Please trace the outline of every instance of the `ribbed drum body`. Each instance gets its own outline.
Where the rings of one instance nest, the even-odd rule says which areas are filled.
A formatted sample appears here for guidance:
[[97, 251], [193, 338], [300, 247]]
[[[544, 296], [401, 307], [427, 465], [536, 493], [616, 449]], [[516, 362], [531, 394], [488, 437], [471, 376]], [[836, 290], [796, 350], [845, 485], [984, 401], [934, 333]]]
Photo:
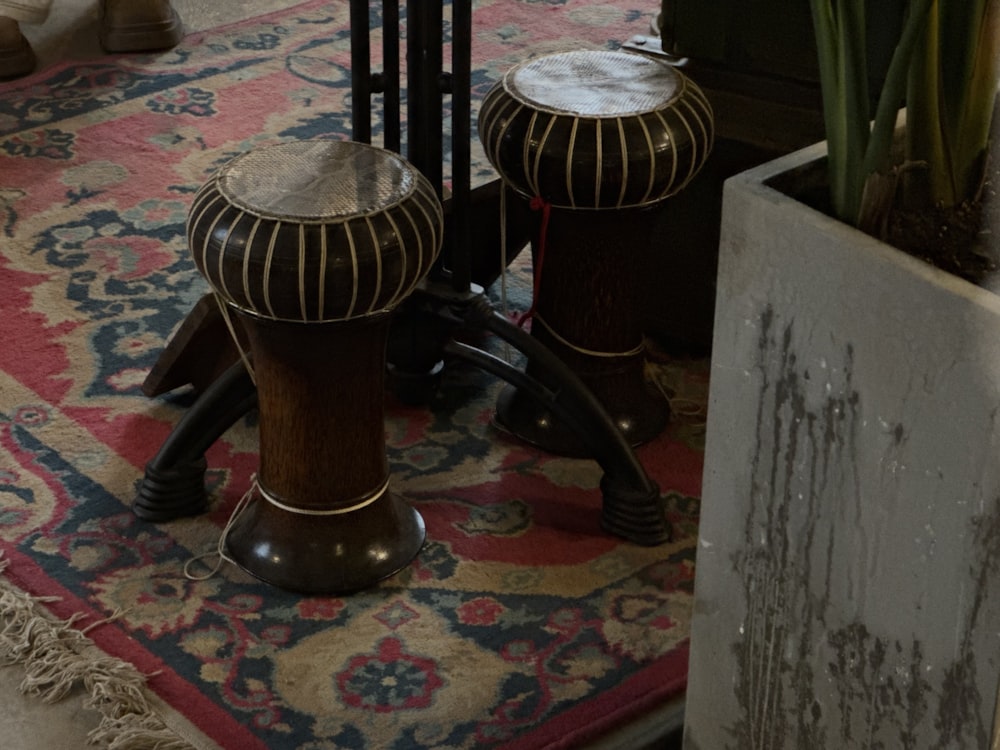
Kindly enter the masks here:
[[609, 209], [648, 205], [659, 201], [682, 189], [704, 164], [713, 143], [713, 115], [705, 95], [692, 81], [663, 61], [626, 52], [584, 50], [543, 56], [514, 67], [485, 96], [479, 119], [479, 134], [489, 160], [508, 184], [527, 197], [541, 197], [553, 206], [576, 209]]
[[288, 142], [247, 152], [224, 165], [198, 192], [189, 214], [188, 240], [196, 265], [216, 292], [234, 307], [269, 319], [308, 322], [344, 320], [393, 308], [409, 294], [437, 257], [442, 243], [442, 209], [432, 186], [421, 174], [393, 153], [351, 142], [316, 140]]

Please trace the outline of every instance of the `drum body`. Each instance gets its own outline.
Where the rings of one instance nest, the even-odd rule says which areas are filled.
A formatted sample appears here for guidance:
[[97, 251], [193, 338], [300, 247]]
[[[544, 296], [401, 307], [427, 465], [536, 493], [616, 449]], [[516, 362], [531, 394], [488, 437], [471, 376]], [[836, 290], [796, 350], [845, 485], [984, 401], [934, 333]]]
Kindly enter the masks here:
[[[644, 340], [635, 305], [637, 282], [650, 252], [669, 252], [669, 238], [650, 237], [653, 216], [664, 200], [685, 186], [698, 172], [708, 156], [713, 138], [712, 112], [704, 94], [682, 74], [660, 60], [623, 52], [579, 51], [542, 56], [515, 67], [484, 98], [478, 129], [488, 157], [507, 185], [531, 200], [537, 210], [532, 241], [537, 294], [531, 332], [566, 362], [592, 390], [633, 446], [657, 436], [667, 422], [669, 411], [664, 395], [650, 389], [644, 378]], [[498, 400], [497, 423], [522, 438], [557, 454], [586, 455], [583, 442], [526, 394], [508, 387]], [[528, 372], [543, 380], [546, 376], [529, 362]]]
[[440, 248], [443, 225], [441, 208], [431, 185], [396, 154], [353, 142], [297, 141], [251, 151], [224, 165], [202, 188], [191, 207], [188, 225], [189, 244], [197, 265], [248, 342], [248, 356], [259, 397], [260, 465], [250, 502], [232, 521], [225, 545], [232, 560], [252, 574], [279, 587], [310, 593], [348, 592], [369, 586], [406, 566], [423, 544], [424, 526], [418, 513], [390, 491], [384, 436], [383, 387], [386, 342], [391, 311], [428, 272]]

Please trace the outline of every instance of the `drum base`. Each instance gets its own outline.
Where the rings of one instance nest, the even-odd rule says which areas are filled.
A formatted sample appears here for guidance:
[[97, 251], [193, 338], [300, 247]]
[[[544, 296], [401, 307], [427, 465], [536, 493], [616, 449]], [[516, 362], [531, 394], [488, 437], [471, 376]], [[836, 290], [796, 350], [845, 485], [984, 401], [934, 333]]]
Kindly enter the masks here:
[[[496, 426], [526, 442], [554, 454], [572, 457], [591, 457], [592, 453], [576, 432], [555, 417], [548, 409], [526, 394], [511, 386], [506, 386], [498, 397], [495, 418]], [[659, 435], [667, 425], [670, 412], [668, 403], [663, 397], [642, 384], [625, 398], [620, 393], [609, 401], [606, 397], [602, 400], [609, 415], [632, 448], [645, 443]]]
[[419, 513], [389, 491], [371, 505], [348, 513], [332, 515], [305, 515], [280, 508], [262, 498], [255, 499], [237, 518], [227, 537], [226, 552], [238, 566], [255, 577], [280, 588], [307, 594], [337, 594], [354, 592], [370, 587], [406, 567], [421, 549], [425, 538], [425, 525]]

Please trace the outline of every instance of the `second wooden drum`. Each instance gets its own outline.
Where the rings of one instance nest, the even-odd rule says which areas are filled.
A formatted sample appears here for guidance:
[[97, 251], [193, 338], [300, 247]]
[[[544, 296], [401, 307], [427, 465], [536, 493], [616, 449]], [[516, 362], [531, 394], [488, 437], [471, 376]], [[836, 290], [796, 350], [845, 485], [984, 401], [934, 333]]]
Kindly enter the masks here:
[[[670, 237], [650, 237], [653, 214], [664, 200], [681, 189], [701, 170], [713, 143], [713, 115], [706, 97], [693, 82], [664, 61], [628, 52], [588, 50], [546, 55], [513, 67], [485, 97], [479, 118], [479, 134], [487, 155], [506, 185], [531, 200], [536, 208], [532, 244], [536, 292], [530, 332], [568, 364], [592, 390], [634, 446], [657, 436], [668, 420], [669, 408], [663, 395], [650, 390], [644, 378], [644, 337], [635, 308], [636, 283], [649, 253], [670, 251]], [[527, 441], [557, 453], [582, 456], [586, 451], [581, 440], [529, 397], [514, 388], [505, 388], [498, 402], [497, 419], [500, 425]], [[545, 381], [546, 375], [529, 362], [527, 372]]]

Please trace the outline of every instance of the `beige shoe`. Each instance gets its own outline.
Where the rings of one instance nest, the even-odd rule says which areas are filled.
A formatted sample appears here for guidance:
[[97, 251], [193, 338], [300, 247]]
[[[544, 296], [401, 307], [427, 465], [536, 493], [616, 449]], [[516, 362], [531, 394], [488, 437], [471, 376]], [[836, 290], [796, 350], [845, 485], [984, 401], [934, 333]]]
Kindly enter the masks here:
[[0, 79], [7, 79], [19, 77], [29, 73], [35, 68], [35, 56], [29, 43], [21, 33], [17, 21], [7, 17], [0, 17]]
[[100, 0], [100, 43], [107, 52], [135, 52], [168, 49], [178, 44], [183, 37], [183, 27], [180, 19], [169, 0]]

